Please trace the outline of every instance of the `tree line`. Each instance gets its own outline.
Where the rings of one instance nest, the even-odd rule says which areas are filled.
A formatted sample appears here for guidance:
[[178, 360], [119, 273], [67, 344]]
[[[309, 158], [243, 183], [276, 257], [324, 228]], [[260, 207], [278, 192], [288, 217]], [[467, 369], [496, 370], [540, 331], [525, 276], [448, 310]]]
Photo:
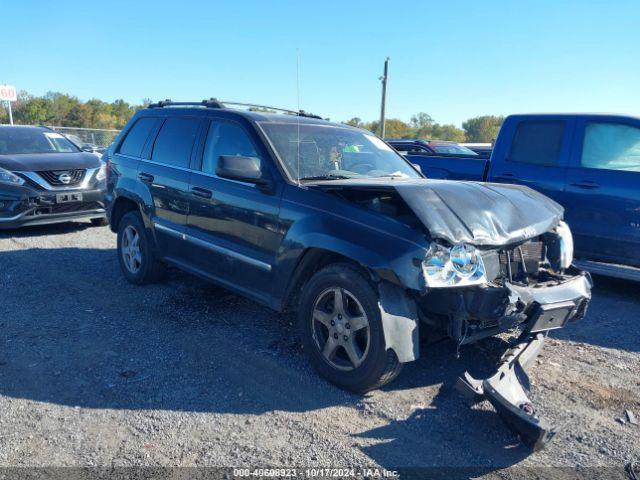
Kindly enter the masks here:
[[[445, 140], [457, 142], [488, 143], [494, 140], [505, 117], [488, 115], [471, 118], [463, 122], [461, 129], [452, 124], [439, 124], [427, 113], [419, 113], [412, 116], [408, 123], [394, 118], [385, 120], [385, 135], [386, 139], [415, 138], [437, 140]], [[360, 118], [355, 117], [344, 123], [366, 129], [375, 133], [380, 134], [380, 121], [363, 122]]]
[[[136, 111], [147, 106], [150, 102], [147, 98], [138, 105], [132, 105], [121, 99], [110, 102], [94, 99], [83, 101], [74, 96], [57, 92], [49, 92], [42, 96], [35, 96], [23, 91], [18, 96], [18, 100], [12, 104], [14, 123], [29, 125], [47, 125], [107, 129], [121, 129]], [[427, 113], [419, 113], [412, 116], [408, 123], [394, 117], [385, 121], [386, 138], [417, 138], [463, 142], [490, 142], [495, 139], [504, 117], [489, 115], [475, 117], [464, 121], [461, 129], [452, 124], [439, 124]], [[379, 135], [380, 126], [379, 121], [364, 121], [356, 117], [342, 123], [366, 129]], [[0, 123], [8, 123], [8, 112], [4, 108], [0, 110]]]
[[[141, 105], [131, 105], [121, 99], [109, 103], [94, 98], [84, 102], [74, 96], [57, 92], [49, 92], [42, 96], [35, 96], [23, 91], [19, 93], [17, 101], [12, 103], [12, 111], [14, 123], [26, 125], [48, 125], [105, 129], [121, 129], [138, 109], [146, 107], [149, 102], [144, 100]], [[3, 107], [0, 111], [0, 123], [8, 123], [8, 111]]]

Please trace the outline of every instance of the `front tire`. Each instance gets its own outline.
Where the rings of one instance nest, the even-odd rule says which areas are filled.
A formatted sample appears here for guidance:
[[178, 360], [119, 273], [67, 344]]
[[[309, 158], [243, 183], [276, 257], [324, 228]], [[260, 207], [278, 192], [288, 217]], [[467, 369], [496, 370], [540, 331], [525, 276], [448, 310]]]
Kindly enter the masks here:
[[165, 265], [156, 258], [151, 248], [151, 243], [149, 239], [140, 212], [130, 212], [123, 216], [119, 224], [117, 239], [117, 248], [119, 261], [121, 269], [126, 279], [131, 283], [140, 285], [155, 282], [162, 278], [165, 270]]
[[400, 372], [402, 365], [392, 350], [386, 350], [379, 305], [379, 296], [374, 286], [358, 268], [349, 264], [342, 263], [330, 265], [322, 269], [314, 275], [304, 288], [299, 311], [299, 321], [303, 344], [311, 363], [321, 376], [342, 388], [360, 393], [375, 389], [393, 380]]

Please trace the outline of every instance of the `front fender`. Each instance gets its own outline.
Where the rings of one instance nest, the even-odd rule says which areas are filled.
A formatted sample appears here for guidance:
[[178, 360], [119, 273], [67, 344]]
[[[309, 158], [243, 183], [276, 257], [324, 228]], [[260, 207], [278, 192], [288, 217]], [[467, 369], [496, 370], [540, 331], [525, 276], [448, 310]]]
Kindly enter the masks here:
[[411, 241], [355, 221], [341, 217], [325, 215], [311, 215], [294, 223], [288, 230], [279, 250], [274, 278], [279, 279], [274, 292], [278, 296], [283, 295], [294, 272], [304, 253], [310, 249], [320, 249], [340, 255], [356, 262], [373, 272], [377, 277], [405, 288], [419, 291], [424, 290], [424, 282], [420, 266], [425, 253], [424, 247]]
[[379, 284], [379, 305], [386, 348], [394, 351], [400, 362], [409, 362], [418, 358], [419, 336], [419, 322], [415, 303], [406, 290], [424, 290], [421, 264], [425, 249], [416, 243], [339, 216], [313, 215], [294, 223], [288, 231], [280, 249], [275, 274], [277, 297], [284, 299], [297, 282], [298, 267], [306, 252], [315, 249], [337, 254], [360, 264], [382, 280]]

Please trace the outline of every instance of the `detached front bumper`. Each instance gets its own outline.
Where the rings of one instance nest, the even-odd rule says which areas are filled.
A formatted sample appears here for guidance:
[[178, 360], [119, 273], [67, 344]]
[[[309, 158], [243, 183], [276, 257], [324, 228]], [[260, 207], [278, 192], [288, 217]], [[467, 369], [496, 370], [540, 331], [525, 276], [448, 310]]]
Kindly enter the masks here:
[[517, 344], [505, 352], [493, 375], [484, 379], [476, 379], [467, 372], [458, 380], [457, 388], [474, 402], [488, 400], [508, 427], [519, 436], [524, 444], [535, 450], [541, 449], [556, 434], [556, 428], [537, 416], [535, 408], [527, 396], [529, 385], [526, 369], [531, 365], [542, 349], [544, 342], [544, 334], [550, 330], [563, 327], [567, 322], [584, 317], [591, 295], [592, 282], [589, 274], [573, 269], [571, 278], [559, 284], [539, 287], [526, 287], [507, 284], [513, 302], [521, 305], [522, 313], [527, 319], [522, 324], [522, 333]]
[[467, 372], [458, 379], [457, 388], [471, 402], [476, 403], [486, 399], [492, 404], [500, 417], [511, 430], [518, 435], [523, 443], [536, 451], [542, 449], [555, 435], [556, 429], [550, 426], [545, 420], [538, 417], [534, 407], [527, 395], [529, 381], [525, 371], [540, 353], [544, 342], [544, 335], [539, 333], [518, 344], [504, 354], [495, 374], [485, 379], [476, 379]]

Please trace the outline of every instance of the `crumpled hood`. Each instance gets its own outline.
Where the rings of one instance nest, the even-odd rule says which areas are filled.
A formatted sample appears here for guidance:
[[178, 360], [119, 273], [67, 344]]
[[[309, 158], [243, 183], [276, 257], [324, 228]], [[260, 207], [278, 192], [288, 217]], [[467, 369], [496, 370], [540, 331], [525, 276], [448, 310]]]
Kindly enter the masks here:
[[81, 169], [96, 168], [100, 166], [100, 159], [97, 155], [86, 152], [77, 152], [73, 153], [52, 153], [28, 154], [0, 155], [0, 167], [12, 171], [37, 171], [58, 170]]
[[478, 246], [500, 246], [525, 240], [546, 232], [557, 225], [563, 216], [564, 210], [560, 205], [547, 197], [527, 187], [516, 185], [424, 179], [414, 180], [393, 180], [385, 179], [375, 179], [323, 182], [319, 187], [327, 186], [349, 188], [394, 188], [428, 230], [432, 238], [442, 239], [452, 244], [467, 243]]
[[395, 188], [416, 215], [428, 229], [432, 237], [443, 239], [451, 243], [469, 243], [473, 245], [503, 245], [520, 241], [537, 236], [556, 226], [563, 216], [564, 210], [560, 205], [547, 197], [527, 187], [516, 185], [428, 180], [417, 184], [397, 185]]

